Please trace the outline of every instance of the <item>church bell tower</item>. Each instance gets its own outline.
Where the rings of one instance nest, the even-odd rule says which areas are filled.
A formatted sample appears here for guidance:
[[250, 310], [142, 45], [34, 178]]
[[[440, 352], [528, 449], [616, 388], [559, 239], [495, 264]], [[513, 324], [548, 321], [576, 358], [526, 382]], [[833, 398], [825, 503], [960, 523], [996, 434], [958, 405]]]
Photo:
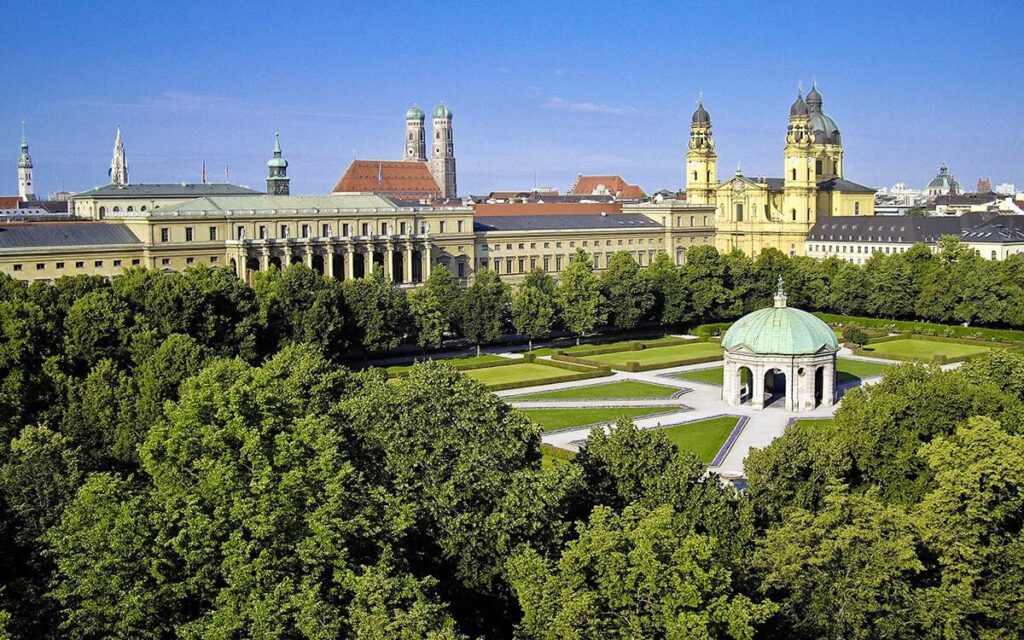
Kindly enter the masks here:
[[22, 140], [20, 147], [20, 153], [18, 165], [18, 177], [19, 195], [22, 201], [31, 201], [35, 199], [33, 180], [33, 164], [29, 152], [29, 148], [23, 122]]
[[279, 133], [275, 131], [275, 143], [272, 157], [267, 163], [268, 170], [267, 187], [266, 191], [268, 195], [289, 195], [290, 191], [290, 180], [287, 176], [287, 170], [288, 164], [287, 160], [283, 158], [279, 140]]
[[686, 155], [686, 191], [688, 204], [714, 205], [716, 201], [715, 190], [718, 185], [717, 176], [717, 155], [711, 133], [712, 127], [709, 114], [705, 109], [701, 97], [691, 119], [691, 136], [689, 142], [689, 150]]
[[452, 113], [446, 105], [442, 104], [436, 107], [433, 112], [433, 152], [429, 163], [431, 172], [441, 191], [443, 198], [455, 198], [457, 194], [456, 177], [456, 166], [453, 148], [452, 125]]
[[816, 183], [813, 145], [815, 140], [812, 132], [808, 106], [802, 96], [802, 92], [798, 92], [798, 97], [791, 107], [785, 149], [784, 189], [781, 216], [783, 222], [813, 224], [816, 217], [815, 213]]
[[123, 187], [129, 185], [128, 174], [128, 166], [120, 128], [118, 125], [116, 136], [111, 166], [109, 172], [112, 185]]
[[424, 162], [427, 160], [426, 152], [425, 129], [425, 114], [418, 106], [414, 105], [407, 111], [406, 118], [406, 139], [404, 160]]

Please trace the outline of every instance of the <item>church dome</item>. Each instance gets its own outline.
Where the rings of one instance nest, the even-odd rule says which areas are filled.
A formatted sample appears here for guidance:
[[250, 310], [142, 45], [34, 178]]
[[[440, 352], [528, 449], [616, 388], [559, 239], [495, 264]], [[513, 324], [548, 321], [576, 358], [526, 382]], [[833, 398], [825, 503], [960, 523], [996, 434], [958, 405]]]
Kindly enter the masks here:
[[798, 97], [791, 107], [790, 112], [790, 116], [802, 116], [808, 114], [808, 107], [802, 96], [798, 92]]
[[815, 138], [814, 142], [821, 144], [833, 144], [837, 145], [841, 144], [841, 135], [837, 124], [831, 118], [821, 111], [811, 111], [809, 115], [810, 117], [810, 128], [813, 133]]
[[444, 104], [440, 104], [434, 109], [433, 114], [433, 118], [444, 118], [449, 119], [452, 117], [452, 113], [450, 109]]
[[710, 116], [704, 107], [702, 100], [698, 102], [698, 106], [692, 116], [691, 124], [710, 124]]
[[272, 157], [267, 163], [267, 168], [287, 168], [288, 164], [287, 160], [282, 157]]
[[811, 112], [820, 111], [822, 106], [823, 100], [821, 94], [816, 90], [816, 85], [812, 85], [812, 89], [807, 95], [805, 100]]
[[743, 317], [732, 325], [722, 339], [721, 346], [727, 351], [745, 349], [757, 354], [788, 355], [806, 355], [815, 354], [824, 349], [834, 351], [839, 349], [838, 341], [832, 329], [822, 320], [802, 310], [785, 306], [785, 295], [776, 298], [776, 306], [758, 310]]
[[407, 110], [406, 117], [407, 120], [424, 120], [424, 113], [419, 107], [414, 105]]

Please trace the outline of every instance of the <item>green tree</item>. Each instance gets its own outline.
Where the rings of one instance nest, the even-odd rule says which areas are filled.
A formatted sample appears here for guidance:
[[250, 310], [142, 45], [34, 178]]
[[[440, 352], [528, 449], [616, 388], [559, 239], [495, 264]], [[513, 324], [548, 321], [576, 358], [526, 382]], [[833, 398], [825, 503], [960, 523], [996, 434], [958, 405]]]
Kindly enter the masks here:
[[464, 291], [448, 268], [443, 263], [432, 267], [430, 276], [424, 284], [424, 288], [435, 298], [439, 301], [444, 316], [445, 332], [452, 331], [457, 328], [460, 320], [459, 312], [462, 303], [461, 299]]
[[116, 362], [122, 362], [126, 360], [132, 322], [127, 306], [107, 291], [95, 291], [84, 295], [76, 300], [71, 306], [64, 322], [64, 353], [74, 361], [80, 370], [87, 370], [104, 358], [108, 358]]
[[109, 359], [103, 359], [96, 364], [84, 379], [68, 378], [67, 404], [61, 423], [61, 431], [81, 450], [84, 470], [88, 471], [107, 469], [116, 460], [132, 463], [136, 458], [134, 450], [121, 448], [118, 444], [134, 442], [135, 421], [135, 401], [137, 390], [133, 379]]
[[877, 252], [869, 258], [864, 266], [865, 275], [867, 282], [867, 294], [865, 302], [865, 309], [872, 317], [903, 318], [912, 317], [918, 294], [911, 265], [898, 254], [887, 255]]
[[598, 279], [593, 272], [593, 266], [589, 256], [581, 247], [577, 249], [569, 264], [561, 273], [557, 284], [556, 301], [562, 322], [567, 329], [576, 335], [578, 345], [581, 336], [592, 331], [605, 322], [606, 314], [604, 307], [606, 301], [600, 291]]
[[441, 301], [434, 292], [426, 287], [421, 287], [408, 292], [409, 311], [416, 334], [417, 344], [424, 349], [430, 346], [442, 346], [445, 334], [449, 328], [447, 321], [448, 314], [442, 305]]
[[408, 331], [408, 302], [405, 293], [393, 283], [387, 281], [382, 269], [375, 269], [369, 278], [346, 280], [343, 284], [345, 301], [352, 314], [359, 338], [356, 342], [367, 351], [389, 351], [397, 347]]
[[726, 265], [721, 256], [712, 245], [702, 245], [689, 248], [686, 254], [686, 263], [683, 267], [683, 280], [686, 289], [689, 293], [694, 319], [704, 323], [732, 317], [739, 314], [742, 309], [725, 283]]
[[600, 290], [606, 300], [607, 322], [619, 330], [631, 330], [648, 319], [648, 315], [654, 305], [654, 297], [649, 288], [648, 280], [641, 275], [641, 271], [632, 255], [626, 251], [619, 251], [612, 255], [608, 262], [607, 267], [600, 277]]
[[842, 335], [843, 339], [846, 343], [851, 345], [854, 349], [858, 349], [867, 344], [869, 338], [867, 333], [859, 326], [851, 323], [847, 325], [843, 328]]
[[460, 316], [460, 333], [476, 347], [479, 356], [481, 343], [494, 341], [501, 337], [508, 323], [511, 301], [507, 285], [492, 271], [484, 268], [476, 273], [473, 282], [463, 295]]
[[577, 638], [581, 640], [649, 638], [753, 638], [757, 627], [773, 613], [775, 607], [769, 603], [756, 603], [734, 591], [730, 572], [715, 562], [715, 542], [713, 538], [688, 533], [671, 507], [663, 506], [651, 510], [632, 504], [620, 515], [606, 506], [595, 509], [587, 523], [579, 527], [578, 538], [569, 543], [558, 560], [547, 560], [531, 548], [522, 550], [508, 564], [509, 577], [523, 610], [522, 637], [534, 639]]
[[768, 531], [754, 558], [754, 566], [762, 572], [761, 592], [781, 606], [782, 628], [772, 635], [790, 638], [854, 639], [919, 638], [923, 636], [914, 585], [926, 568], [918, 557], [919, 540], [913, 520], [901, 506], [883, 504], [873, 492], [864, 495], [852, 494], [840, 485], [832, 485], [818, 513], [797, 509], [790, 510], [781, 526]]
[[533, 351], [533, 341], [548, 334], [551, 330], [555, 314], [555, 303], [553, 294], [541, 288], [523, 283], [512, 297], [512, 307], [511, 312], [513, 324], [517, 333], [527, 336], [529, 343], [529, 350]]
[[652, 317], [666, 327], [684, 324], [691, 320], [687, 292], [683, 282], [680, 268], [676, 266], [671, 257], [665, 253], [659, 253], [651, 264], [640, 272], [654, 298], [654, 303], [650, 313]]
[[930, 625], [948, 638], [987, 637], [1021, 637], [1024, 631], [1024, 539], [1021, 535], [1021, 521], [1024, 508], [1024, 435], [1007, 433], [995, 420], [976, 416], [968, 420], [953, 435], [941, 437], [924, 446], [921, 453], [935, 477], [934, 488], [917, 507], [926, 546], [936, 559], [939, 572], [938, 583], [926, 588], [923, 598]]

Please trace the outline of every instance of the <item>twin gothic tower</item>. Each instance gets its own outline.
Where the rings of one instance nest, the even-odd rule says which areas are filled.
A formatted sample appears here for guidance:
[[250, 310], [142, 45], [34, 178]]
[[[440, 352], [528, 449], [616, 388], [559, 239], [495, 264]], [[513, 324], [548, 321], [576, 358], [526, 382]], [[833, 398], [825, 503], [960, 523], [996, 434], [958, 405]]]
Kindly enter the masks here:
[[456, 168], [454, 153], [452, 119], [452, 111], [443, 103], [434, 109], [432, 127], [433, 136], [432, 145], [432, 155], [428, 161], [426, 151], [425, 113], [415, 105], [406, 112], [406, 136], [404, 161], [426, 162], [444, 198], [453, 198], [457, 195]]

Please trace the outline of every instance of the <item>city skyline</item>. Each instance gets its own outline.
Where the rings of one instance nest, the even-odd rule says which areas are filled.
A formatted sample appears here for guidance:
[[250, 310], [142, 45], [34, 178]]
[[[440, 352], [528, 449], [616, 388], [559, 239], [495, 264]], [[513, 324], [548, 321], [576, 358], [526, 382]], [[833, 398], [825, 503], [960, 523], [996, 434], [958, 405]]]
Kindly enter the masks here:
[[[786, 116], [800, 82], [806, 91], [816, 79], [828, 111], [838, 122], [860, 181], [883, 188], [900, 181], [921, 189], [944, 161], [968, 189], [982, 176], [994, 182], [1022, 182], [1020, 69], [990, 67], [1021, 8], [995, 2], [980, 8], [862, 5], [835, 8], [827, 18], [800, 8], [719, 6], [687, 13], [680, 9], [642, 8], [618, 24], [596, 5], [586, 29], [564, 31], [570, 10], [514, 7], [497, 16], [470, 8], [429, 10], [425, 5], [347, 9], [344, 16], [319, 7], [294, 13], [272, 5], [210, 11], [185, 4], [182, 15], [203, 18], [173, 22], [170, 8], [107, 7], [99, 11], [57, 4], [34, 6], [14, 18], [18, 29], [44, 23], [54, 32], [47, 56], [33, 55], [30, 47], [12, 51], [4, 76], [12, 86], [33, 77], [32, 90], [1, 107], [12, 168], [4, 191], [13, 192], [22, 118], [27, 119], [38, 192], [80, 191], [106, 182], [116, 125], [122, 126], [134, 182], [198, 181], [204, 161], [210, 181], [220, 181], [229, 165], [231, 182], [260, 186], [278, 129], [295, 193], [327, 193], [353, 157], [388, 160], [401, 158], [402, 115], [412, 103], [428, 109], [443, 101], [453, 109], [461, 195], [536, 185], [568, 189], [577, 174], [616, 173], [647, 189], [682, 188], [689, 117], [700, 92], [712, 117], [722, 178], [741, 164], [746, 175], [780, 175]], [[971, 41], [971, 51], [951, 50], [950, 41]], [[79, 44], [106, 37], [83, 53]], [[189, 47], [177, 47], [187, 30]]]

